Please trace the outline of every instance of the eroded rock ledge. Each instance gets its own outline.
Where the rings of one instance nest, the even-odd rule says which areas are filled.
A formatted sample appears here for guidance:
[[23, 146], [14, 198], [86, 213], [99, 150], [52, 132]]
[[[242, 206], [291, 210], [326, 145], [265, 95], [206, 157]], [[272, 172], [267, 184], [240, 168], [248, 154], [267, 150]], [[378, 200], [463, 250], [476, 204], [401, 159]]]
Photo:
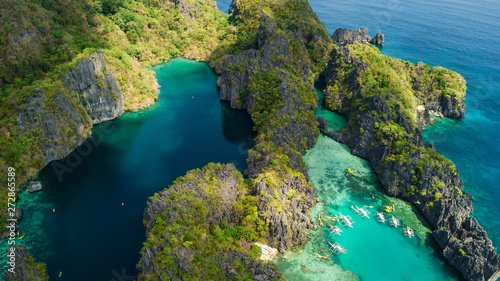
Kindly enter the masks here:
[[354, 30], [347, 28], [339, 28], [333, 33], [331, 37], [334, 43], [338, 43], [351, 44], [355, 42], [364, 43], [369, 43], [375, 45], [384, 46], [384, 35], [380, 31], [372, 38], [368, 34], [368, 30], [366, 27], [362, 27], [358, 30]]

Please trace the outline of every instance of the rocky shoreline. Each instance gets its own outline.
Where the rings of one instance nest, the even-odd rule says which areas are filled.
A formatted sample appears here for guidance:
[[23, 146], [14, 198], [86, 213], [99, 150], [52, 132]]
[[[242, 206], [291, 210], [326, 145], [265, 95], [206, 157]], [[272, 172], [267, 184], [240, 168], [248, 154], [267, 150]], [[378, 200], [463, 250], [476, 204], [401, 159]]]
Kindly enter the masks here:
[[209, 164], [203, 168], [188, 172], [186, 176], [177, 179], [175, 183], [167, 189], [156, 194], [149, 200], [144, 214], [145, 230], [147, 239], [142, 251], [140, 280], [177, 279], [182, 276], [182, 280], [197, 278], [201, 280], [235, 280], [239, 277], [244, 276], [253, 280], [284, 280], [280, 272], [272, 265], [256, 260], [256, 255], [251, 259], [252, 251], [245, 251], [239, 244], [254, 239], [256, 234], [253, 229], [241, 226], [248, 222], [245, 215], [252, 211], [246, 208], [246, 200], [254, 198], [246, 195], [248, 191], [245, 186], [242, 176], [233, 165]]
[[[141, 254], [141, 279], [159, 278], [182, 279], [188, 276], [234, 279], [241, 275], [256, 280], [278, 280], [283, 278], [274, 266], [259, 261], [252, 251], [241, 247], [242, 242], [263, 241], [282, 252], [309, 239], [306, 229], [315, 228], [308, 211], [316, 202], [314, 189], [309, 182], [302, 155], [315, 144], [319, 131], [351, 147], [353, 154], [368, 159], [387, 193], [413, 203], [434, 227], [433, 236], [443, 250], [443, 256], [469, 280], [494, 280], [500, 276], [500, 258], [484, 230], [470, 214], [473, 210], [470, 195], [465, 192], [454, 164], [433, 150], [433, 145], [425, 146], [421, 132], [431, 120], [429, 112], [455, 119], [464, 119], [465, 81], [456, 73], [422, 64], [413, 65], [400, 60], [384, 58], [367, 44], [384, 45], [384, 35], [379, 32], [372, 40], [365, 27], [358, 30], [339, 29], [330, 37], [306, 0], [287, 2], [286, 10], [278, 4], [248, 4], [233, 0], [230, 9], [235, 38], [249, 36], [229, 44], [231, 49], [222, 49], [223, 57], [213, 65], [220, 77], [217, 82], [221, 99], [229, 101], [232, 108], [245, 109], [252, 117], [258, 132], [255, 145], [249, 153], [245, 181], [232, 165], [212, 165], [190, 172], [167, 190], [158, 193], [149, 200], [144, 216], [147, 240]], [[24, 135], [35, 132], [48, 141], [40, 142], [34, 158], [39, 160], [38, 167], [65, 156], [88, 137], [94, 124], [115, 118], [124, 112], [124, 104], [127, 100], [103, 52], [95, 51], [78, 61], [48, 88], [35, 87], [18, 113], [17, 125]], [[348, 127], [339, 133], [328, 132], [325, 119], [314, 117], [317, 99], [313, 82], [324, 75], [327, 85], [325, 95], [326, 107], [346, 115], [348, 119]], [[187, 1], [174, 1], [186, 18], [197, 18], [202, 13], [196, 3], [192, 8]], [[45, 275], [36, 271], [36, 264], [27, 263], [27, 274]], [[29, 258], [27, 249], [17, 248], [19, 256]], [[406, 73], [411, 80], [399, 79], [398, 73]], [[281, 15], [273, 18], [270, 12]], [[343, 41], [344, 46], [334, 46]], [[222, 246], [214, 250], [213, 245]]]
[[[463, 190], [463, 183], [459, 179], [458, 171], [452, 163], [435, 151], [433, 145], [425, 146], [421, 132], [429, 122], [429, 111], [439, 112], [443, 116], [459, 120], [464, 118], [465, 108], [463, 96], [436, 91], [434, 80], [438, 79], [434, 72], [443, 72], [441, 69], [429, 70], [430, 74], [423, 71], [424, 64], [410, 66], [404, 70], [415, 75], [410, 86], [414, 96], [423, 104], [417, 109], [398, 104], [392, 104], [387, 95], [366, 95], [371, 91], [366, 89], [359, 78], [367, 76], [365, 72], [371, 63], [355, 53], [360, 48], [344, 46], [333, 50], [327, 71], [325, 73], [328, 87], [325, 93], [326, 107], [346, 115], [348, 119], [348, 127], [337, 133], [327, 131], [325, 120], [320, 121], [321, 132], [335, 140], [348, 145], [352, 150], [352, 154], [368, 159], [380, 182], [388, 194], [405, 200], [414, 204], [434, 228], [432, 235], [442, 249], [442, 253], [448, 262], [463, 274], [465, 280], [496, 280], [500, 275], [500, 258], [487, 235], [476, 219], [470, 216], [473, 211], [471, 196]], [[450, 84], [456, 82], [459, 88], [465, 93], [465, 86], [461, 86], [463, 78], [456, 81], [445, 81]], [[346, 69], [351, 72], [341, 77], [338, 73]], [[425, 81], [427, 75], [431, 75], [431, 80]], [[411, 117], [413, 112], [416, 116], [414, 121]]]

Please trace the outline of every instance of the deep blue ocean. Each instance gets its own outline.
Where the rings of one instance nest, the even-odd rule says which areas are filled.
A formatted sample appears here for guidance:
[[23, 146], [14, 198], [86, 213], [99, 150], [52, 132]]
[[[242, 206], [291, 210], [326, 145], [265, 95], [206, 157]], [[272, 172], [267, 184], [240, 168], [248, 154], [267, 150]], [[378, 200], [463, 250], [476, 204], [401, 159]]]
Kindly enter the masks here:
[[[369, 1], [353, 0], [344, 1], [334, 0], [309, 0], [311, 6], [331, 34], [339, 27], [357, 29], [362, 26], [367, 27], [370, 35], [374, 36], [378, 30], [385, 34], [385, 45], [380, 49], [384, 54], [414, 62], [422, 61], [435, 66], [441, 66], [459, 72], [467, 80], [466, 117], [463, 121], [444, 120], [424, 132], [425, 141], [434, 141], [437, 151], [453, 161], [458, 168], [466, 191], [474, 196], [474, 215], [486, 230], [496, 246], [500, 246], [500, 49], [500, 2], [486, 0], [470, 1], [450, 0], [442, 1], [420, 0], [416, 1], [384, 0], [373, 0]], [[231, 1], [225, 0], [217, 0], [218, 8], [226, 12]]]

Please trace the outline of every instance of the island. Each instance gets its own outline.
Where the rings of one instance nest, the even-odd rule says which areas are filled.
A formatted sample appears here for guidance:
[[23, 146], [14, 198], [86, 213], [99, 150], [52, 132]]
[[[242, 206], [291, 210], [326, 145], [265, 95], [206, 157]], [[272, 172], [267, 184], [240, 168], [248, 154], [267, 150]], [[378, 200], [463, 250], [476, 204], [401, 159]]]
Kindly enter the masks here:
[[[128, 111], [135, 111], [153, 105], [157, 99], [157, 85], [153, 73], [145, 68], [179, 56], [206, 62], [221, 76], [217, 81], [221, 99], [229, 101], [232, 108], [246, 110], [254, 122], [257, 135], [248, 156], [248, 167], [243, 176], [230, 164], [211, 164], [188, 172], [163, 191], [159, 191], [149, 199], [144, 215], [146, 238], [139, 263], [139, 280], [216, 279], [238, 280], [242, 277], [258, 280], [280, 280], [285, 279], [272, 263], [260, 259], [262, 252], [260, 245], [276, 249], [282, 253], [309, 240], [307, 229], [316, 229], [308, 213], [317, 200], [302, 157], [322, 133], [351, 147], [353, 154], [368, 159], [387, 193], [413, 203], [434, 228], [433, 235], [448, 263], [456, 268], [466, 280], [495, 280], [500, 274], [500, 258], [484, 230], [472, 216], [472, 197], [464, 191], [457, 168], [430, 145], [424, 144], [421, 132], [430, 122], [430, 113], [460, 120], [465, 117], [465, 80], [456, 72], [422, 63], [416, 64], [382, 55], [376, 45], [383, 45], [384, 37], [380, 31], [372, 40], [364, 27], [357, 31], [342, 29], [330, 36], [306, 0], [271, 1], [232, 0], [228, 16], [218, 11], [213, 0], [124, 1], [87, 1], [68, 6], [55, 0], [44, 6], [34, 3], [24, 5], [8, 0], [13, 12], [3, 16], [7, 24], [0, 29], [0, 64], [2, 96], [0, 102], [0, 168], [16, 167], [19, 182], [25, 182], [51, 161], [63, 158], [89, 137], [93, 125], [115, 118]], [[348, 126], [338, 132], [329, 132], [324, 119], [315, 117], [318, 98], [313, 84], [320, 79], [326, 80], [325, 107], [347, 116]], [[25, 248], [17, 248], [21, 259], [18, 266], [34, 280], [47, 280], [44, 265], [35, 263]], [[6, 214], [2, 211], [2, 227], [7, 223]], [[71, 167], [60, 166], [61, 176]], [[6, 273], [6, 280], [19, 280], [14, 276]], [[0, 180], [7, 181], [3, 173]]]

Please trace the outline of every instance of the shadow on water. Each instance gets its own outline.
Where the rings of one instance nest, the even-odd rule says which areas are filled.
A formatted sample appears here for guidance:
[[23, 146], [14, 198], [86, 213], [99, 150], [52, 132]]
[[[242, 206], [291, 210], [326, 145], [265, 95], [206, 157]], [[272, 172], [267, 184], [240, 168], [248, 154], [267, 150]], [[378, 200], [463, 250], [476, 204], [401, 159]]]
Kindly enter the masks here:
[[252, 129], [254, 125], [249, 114], [247, 114], [246, 110], [236, 110], [231, 108], [229, 101], [221, 101], [221, 110], [222, 128], [223, 128], [222, 132], [227, 141], [237, 144], [242, 145], [248, 149], [253, 145], [253, 138], [258, 134]]

